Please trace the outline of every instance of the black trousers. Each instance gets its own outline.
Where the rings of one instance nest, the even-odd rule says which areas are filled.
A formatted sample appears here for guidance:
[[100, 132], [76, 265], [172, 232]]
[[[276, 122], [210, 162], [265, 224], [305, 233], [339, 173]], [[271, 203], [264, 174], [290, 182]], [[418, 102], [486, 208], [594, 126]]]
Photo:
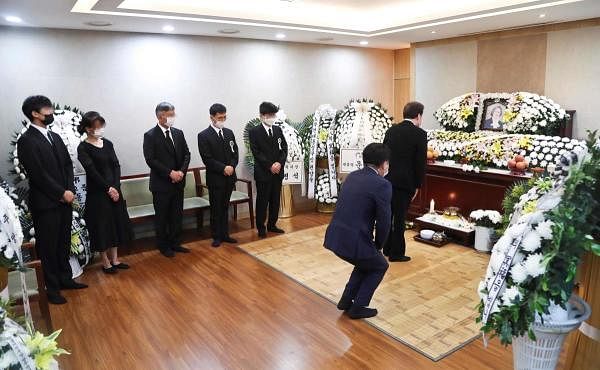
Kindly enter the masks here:
[[72, 210], [70, 205], [62, 204], [58, 207], [40, 211], [36, 210], [32, 211], [32, 215], [35, 232], [35, 237], [36, 241], [35, 246], [43, 268], [47, 292], [50, 294], [59, 294], [61, 283], [66, 283], [72, 281], [72, 271], [69, 262], [69, 256], [71, 240]]
[[355, 266], [351, 274], [348, 282], [342, 295], [343, 299], [350, 299], [354, 301], [354, 305], [361, 307], [368, 307], [375, 291], [381, 282], [389, 266], [384, 256], [379, 253], [371, 258], [354, 260], [339, 255], [337, 256]]
[[168, 250], [181, 243], [181, 236], [183, 212], [183, 189], [175, 191], [167, 192], [153, 192], [153, 202], [155, 213], [155, 228], [158, 245], [159, 250]]
[[392, 197], [392, 227], [388, 238], [383, 249], [384, 254], [392, 258], [397, 258], [405, 256], [406, 246], [405, 238], [404, 237], [406, 216], [413, 196], [414, 196], [415, 191], [406, 190], [406, 189], [393, 188]]
[[228, 214], [231, 195], [233, 191], [234, 183], [225, 185], [209, 187], [210, 205], [210, 222], [212, 238], [216, 240], [221, 240], [226, 237], [229, 237], [229, 227], [228, 229], [229, 218]]
[[278, 218], [280, 203], [280, 198], [282, 183], [282, 179], [278, 176], [273, 176], [270, 181], [257, 181], [256, 184], [257, 189], [256, 210], [256, 225], [258, 230], [265, 230], [265, 222], [267, 218], [267, 208], [269, 213], [267, 226], [272, 227], [276, 225]]

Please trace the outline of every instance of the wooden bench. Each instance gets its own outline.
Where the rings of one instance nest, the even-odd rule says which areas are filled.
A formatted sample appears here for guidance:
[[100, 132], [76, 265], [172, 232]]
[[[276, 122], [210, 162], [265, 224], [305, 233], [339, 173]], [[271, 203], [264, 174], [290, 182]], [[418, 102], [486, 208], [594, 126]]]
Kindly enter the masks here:
[[[140, 174], [136, 175], [123, 176], [121, 179], [121, 191], [127, 203], [127, 210], [132, 223], [137, 223], [144, 222], [154, 217], [154, 210], [152, 193], [149, 190], [149, 174]], [[190, 168], [186, 174], [186, 184], [184, 190], [184, 201], [183, 208], [184, 214], [191, 214], [196, 216], [197, 230], [202, 229], [204, 218], [204, 211], [210, 208], [208, 189], [203, 183], [206, 171], [204, 167]], [[249, 180], [241, 179], [237, 181], [246, 183], [248, 192], [234, 191], [231, 198], [231, 203], [234, 207], [234, 219], [237, 219], [237, 205], [245, 203], [249, 204], [252, 228], [254, 225], [254, 219], [252, 189], [252, 185]]]

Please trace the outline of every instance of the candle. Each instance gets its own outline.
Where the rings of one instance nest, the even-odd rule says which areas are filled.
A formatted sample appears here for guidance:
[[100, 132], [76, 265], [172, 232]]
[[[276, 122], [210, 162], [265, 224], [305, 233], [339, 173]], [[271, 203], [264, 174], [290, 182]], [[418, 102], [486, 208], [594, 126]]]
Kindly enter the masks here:
[[435, 213], [435, 204], [434, 199], [431, 199], [430, 204], [430, 208], [429, 213]]

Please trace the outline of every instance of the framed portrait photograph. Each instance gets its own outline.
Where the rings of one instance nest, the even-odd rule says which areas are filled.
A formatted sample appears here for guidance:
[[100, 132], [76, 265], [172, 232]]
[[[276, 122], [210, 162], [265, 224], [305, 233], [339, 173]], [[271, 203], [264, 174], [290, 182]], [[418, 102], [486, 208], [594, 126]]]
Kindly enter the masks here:
[[504, 126], [503, 117], [508, 105], [508, 100], [503, 98], [484, 98], [481, 103], [481, 107], [480, 130], [502, 131]]

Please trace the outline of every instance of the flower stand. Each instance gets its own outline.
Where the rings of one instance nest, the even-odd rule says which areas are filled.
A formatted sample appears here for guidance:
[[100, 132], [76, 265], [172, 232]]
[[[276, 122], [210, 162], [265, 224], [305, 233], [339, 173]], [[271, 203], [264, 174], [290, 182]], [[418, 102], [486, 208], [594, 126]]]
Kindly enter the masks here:
[[582, 322], [588, 319], [591, 313], [590, 306], [578, 296], [572, 296], [567, 305], [567, 319], [552, 321], [552, 317], [546, 318], [543, 323], [539, 319], [534, 323], [532, 328], [536, 337], [537, 341], [532, 341], [527, 335], [513, 338], [513, 348], [514, 370], [552, 370], [556, 369], [563, 343], [568, 333], [578, 328]]
[[482, 252], [490, 252], [493, 246], [492, 237], [494, 233], [494, 229], [488, 227], [480, 226], [475, 226], [475, 238], [474, 247], [477, 251]]

